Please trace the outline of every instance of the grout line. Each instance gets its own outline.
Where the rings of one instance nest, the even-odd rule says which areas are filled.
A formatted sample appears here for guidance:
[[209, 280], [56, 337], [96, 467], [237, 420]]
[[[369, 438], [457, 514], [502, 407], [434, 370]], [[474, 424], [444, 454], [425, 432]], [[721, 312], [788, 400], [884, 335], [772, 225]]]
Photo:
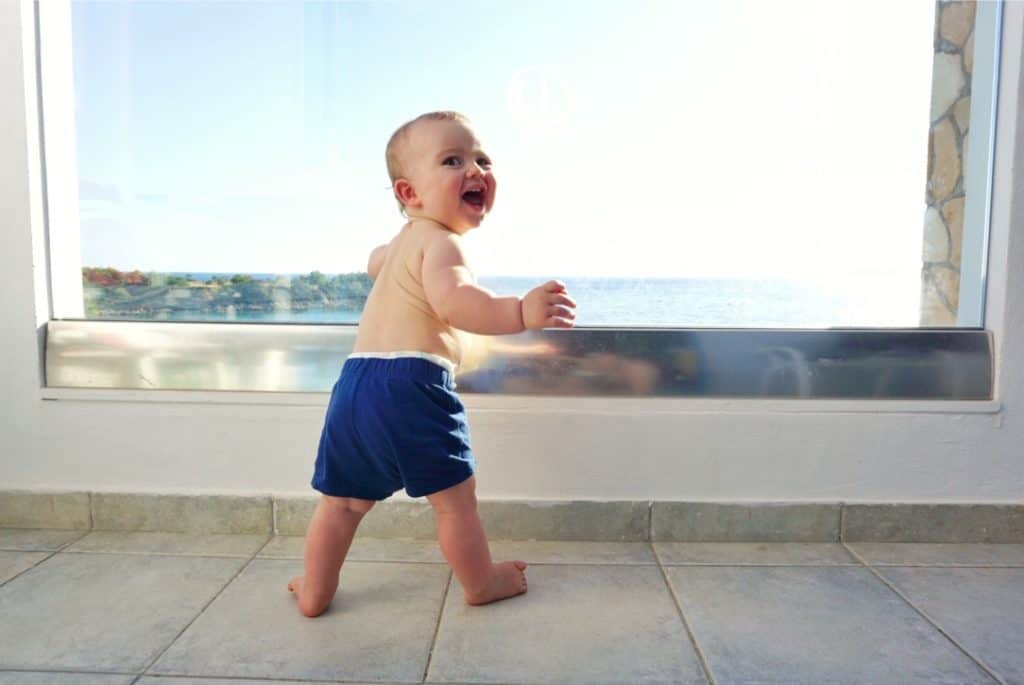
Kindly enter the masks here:
[[445, 585], [436, 622], [435, 628], [429, 648], [426, 662], [421, 680], [422, 683], [426, 683], [440, 627], [448, 594], [453, 582], [453, 571], [449, 568], [448, 580]]
[[[135, 533], [161, 535], [179, 535], [183, 537], [204, 537], [204, 534], [197, 534], [157, 531], [93, 531], [84, 533], [80, 536], [64, 544], [58, 551], [65, 554], [82, 555], [113, 555], [136, 556], [180, 557], [197, 558], [242, 559], [251, 557], [251, 553], [225, 554], [220, 554], [204, 552], [177, 551], [173, 552], [161, 551], [139, 551], [131, 549], [118, 550], [114, 549], [69, 549], [69, 548], [94, 532], [99, 533], [119, 532], [131, 534]], [[262, 551], [274, 537], [269, 535], [258, 547], [256, 554]], [[242, 534], [211, 534], [225, 536], [229, 535], [258, 537], [265, 534], [240, 533]]]
[[[46, 561], [54, 557], [59, 552], [53, 551], [27, 568], [4, 581], [0, 582], [0, 588], [4, 587], [8, 584], [25, 574], [33, 570]], [[27, 554], [31, 554], [31, 552], [26, 552]]]
[[[338, 680], [327, 680], [319, 679], [312, 681], [306, 678], [287, 676], [266, 676], [250, 675], [240, 679], [236, 676], [211, 675], [195, 676], [189, 676], [178, 674], [140, 674], [138, 678], [148, 678], [158, 680], [172, 680], [179, 681], [183, 678], [189, 682], [196, 680], [216, 682], [222, 681], [231, 684], [255, 682], [264, 682], [274, 685], [281, 683], [294, 683], [310, 685], [312, 683], [327, 685], [328, 683], [340, 685], [361, 683], [364, 681]], [[392, 681], [382, 681], [374, 685], [407, 685], [409, 684]], [[133, 685], [138, 682], [134, 680]]]
[[983, 662], [980, 658], [975, 656], [962, 645], [923, 610], [916, 605], [902, 592], [876, 569], [845, 543], [842, 543], [849, 553], [859, 560], [864, 566], [869, 571], [917, 613], [921, 616], [956, 647], [998, 683], [1002, 685], [1007, 685], [1005, 681]]
[[58, 552], [64, 552], [68, 548], [73, 545], [80, 541], [92, 533], [91, 529], [88, 531], [75, 531], [75, 533], [80, 532], [81, 534], [71, 539], [64, 543], [55, 551]]
[[93, 503], [94, 495], [90, 490], [87, 494], [88, 498], [88, 503], [89, 525], [88, 531], [91, 532], [95, 529], [94, 502]]
[[885, 568], [937, 568], [941, 569], [952, 568], [997, 569], [1019, 569], [1024, 568], [1024, 563], [1010, 564], [1000, 564], [964, 563], [887, 563], [878, 563], [874, 566]]
[[[236, 676], [211, 675], [195, 676], [187, 676], [179, 674], [144, 674], [138, 674], [137, 679], [146, 678], [158, 680], [173, 680], [180, 681], [183, 677], [191, 683], [195, 678], [204, 681], [220, 681], [233, 684], [244, 682], [266, 682], [271, 684], [284, 683], [295, 683], [308, 685], [313, 682], [326, 685], [328, 683], [342, 685], [348, 683], [355, 685], [363, 681], [337, 680], [326, 680], [319, 679], [312, 681], [306, 678], [286, 676], [266, 676], [250, 675], [240, 679]], [[393, 681], [383, 681], [375, 685], [409, 685], [406, 683], [401, 683]], [[131, 685], [135, 685], [139, 680], [135, 680]], [[130, 674], [115, 674], [119, 675], [132, 675]]]
[[246, 563], [242, 564], [238, 571], [232, 575], [222, 587], [200, 609], [197, 613], [177, 634], [173, 639], [169, 641], [166, 647], [141, 670], [140, 674], [140, 678], [145, 675], [155, 664], [205, 612], [244, 571], [249, 568], [259, 553], [273, 539], [271, 535], [250, 557]]
[[646, 537], [646, 542], [651, 543], [653, 542], [653, 513], [654, 501], [652, 500], [647, 502], [647, 514]]
[[846, 502], [839, 501], [839, 528], [836, 542], [843, 543], [845, 540], [846, 507]]
[[138, 676], [134, 671], [94, 670], [90, 670], [81, 668], [39, 667], [0, 666], [0, 673], [54, 673], [80, 675], [78, 674], [93, 675]]
[[686, 631], [689, 641], [697, 656], [707, 682], [711, 685], [715, 685], [715, 681], [711, 673], [705, 657], [697, 642], [693, 631], [686, 618], [682, 609], [682, 604], [673, 587], [668, 577], [667, 572], [653, 543], [649, 543], [654, 556], [664, 581], [676, 607], [677, 611]]
[[278, 522], [278, 501], [277, 496], [271, 495], [271, 523], [272, 537], [280, 536]]
[[218, 559], [247, 559], [251, 557], [249, 553], [230, 554], [204, 553], [181, 551], [174, 552], [156, 551], [110, 550], [68, 550], [63, 552], [64, 554], [85, 556], [92, 555], [144, 556], [167, 557], [203, 558]]
[[663, 565], [671, 568], [678, 567], [745, 568], [860, 568], [859, 563], [797, 562], [750, 562], [728, 561], [717, 561], [715, 562], [689, 562], [667, 563]]
[[[528, 555], [523, 560], [530, 566], [595, 566], [599, 567], [608, 566], [619, 566], [632, 567], [655, 566], [657, 562], [649, 561], [636, 562], [630, 561], [588, 561], [582, 560], [553, 562], [547, 561], [530, 561]], [[391, 559], [346, 559], [344, 563], [365, 564], [389, 564], [437, 566], [446, 565], [447, 561], [422, 561]], [[259, 557], [265, 561], [302, 561], [297, 557]], [[672, 564], [676, 565], [702, 565], [700, 564]], [[734, 564], [707, 564], [711, 565], [736, 565]], [[185, 555], [165, 555], [169, 556], [187, 556]]]
[[63, 551], [68, 547], [82, 539], [89, 534], [89, 531], [72, 531], [81, 534], [60, 545], [57, 549], [51, 550], [2, 550], [17, 553], [33, 554], [31, 553], [43, 553], [47, 555], [29, 567], [0, 583], [0, 587], [2, 587], [39, 566], [40, 565]]
[[[831, 568], [835, 567], [858, 568], [863, 565], [858, 562], [783, 562], [747, 562], [730, 560], [728, 561], [694, 561], [663, 563], [666, 567], [707, 567], [802, 568]], [[614, 566], [634, 568], [656, 566], [658, 561], [592, 561], [580, 560], [558, 561], [531, 561], [527, 555], [523, 560], [531, 566], [553, 567], [572, 566], [597, 567]], [[345, 563], [362, 564], [389, 564], [438, 566], [447, 563], [443, 561], [422, 561], [391, 559], [346, 559]], [[941, 566], [919, 564], [915, 566], [934, 568], [1005, 568], [1020, 569], [1022, 565], [985, 566], [973, 565]], [[266, 561], [301, 561], [300, 557], [265, 557], [259, 559]], [[181, 554], [165, 554], [162, 556], [198, 556]], [[916, 565], [906, 564], [888, 566], [907, 567]], [[79, 554], [92, 554], [95, 552], [75, 552]], [[220, 556], [210, 558], [233, 558]], [[110, 554], [123, 554], [119, 552]]]

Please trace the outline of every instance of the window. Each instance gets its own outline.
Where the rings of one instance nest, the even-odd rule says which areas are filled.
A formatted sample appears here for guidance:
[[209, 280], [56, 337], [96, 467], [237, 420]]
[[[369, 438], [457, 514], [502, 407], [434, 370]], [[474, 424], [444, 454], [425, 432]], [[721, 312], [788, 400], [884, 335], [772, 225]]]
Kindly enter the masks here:
[[[59, 33], [42, 43], [48, 157], [72, 152], [78, 178], [51, 185], [51, 199], [78, 194], [52, 215], [58, 279], [57, 318], [354, 322], [370, 284], [363, 272], [368, 252], [401, 226], [383, 164], [383, 145], [396, 126], [421, 111], [451, 107], [472, 116], [495, 160], [500, 184], [495, 212], [468, 242], [481, 283], [504, 292], [523, 291], [539, 278], [563, 277], [580, 302], [578, 324], [761, 327], [980, 326], [982, 264], [986, 195], [994, 20], [983, 17], [980, 35], [972, 3], [903, 2], [880, 14], [868, 5], [803, 2], [704, 3], [626, 2], [491, 3], [482, 16], [478, 5], [452, 0], [441, 3], [72, 2], [44, 6], [43, 32], [66, 23], [72, 51], [56, 51]], [[971, 77], [979, 53], [988, 54], [986, 85]], [[961, 266], [971, 266], [968, 303], [960, 304]], [[62, 116], [75, 134], [64, 141], [53, 135]], [[969, 150], [983, 160], [964, 164]]]
[[[470, 391], [507, 392], [565, 391], [576, 393], [802, 396], [925, 397], [972, 399], [991, 397], [990, 346], [982, 326], [994, 90], [1001, 4], [915, 0], [886, 6], [804, 2], [681, 3], [672, 1], [463, 2], [66, 2], [39, 4], [54, 319], [354, 324], [371, 283], [364, 272], [368, 253], [402, 225], [383, 165], [383, 146], [395, 127], [420, 112], [453, 108], [473, 118], [500, 175], [496, 210], [467, 241], [480, 282], [502, 292], [522, 292], [540, 279], [562, 277], [580, 303], [577, 325], [616, 329], [571, 332], [572, 360], [512, 363], [498, 357], [467, 380]], [[256, 374], [224, 368], [224, 359], [202, 372], [131, 361], [120, 371], [106, 360], [100, 385], [79, 364], [59, 386], [310, 390], [328, 386], [337, 347], [291, 340], [247, 341]], [[724, 339], [712, 330], [665, 342], [680, 329], [949, 328], [974, 328], [972, 336], [822, 337], [739, 330]], [[192, 350], [210, 346], [197, 326], [172, 343], [201, 338]], [[294, 348], [317, 349], [315, 362], [293, 360]], [[221, 382], [224, 378], [269, 378], [253, 387]], [[722, 384], [709, 368], [748, 375]], [[149, 355], [156, 336], [138, 344]]]

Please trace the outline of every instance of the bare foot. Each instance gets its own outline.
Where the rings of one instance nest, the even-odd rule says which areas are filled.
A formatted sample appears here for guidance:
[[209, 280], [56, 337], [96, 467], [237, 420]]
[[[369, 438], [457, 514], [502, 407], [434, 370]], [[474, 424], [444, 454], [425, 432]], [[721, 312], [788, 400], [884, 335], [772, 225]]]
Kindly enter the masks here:
[[289, 591], [295, 595], [300, 612], [305, 616], [311, 618], [318, 616], [324, 612], [330, 602], [329, 598], [326, 602], [318, 602], [317, 599], [306, 596], [305, 580], [304, 576], [297, 576], [290, 581], [287, 586]]
[[486, 588], [475, 594], [465, 593], [465, 601], [471, 605], [480, 605], [498, 601], [527, 592], [527, 581], [524, 571], [527, 566], [525, 562], [516, 560], [494, 564], [491, 577]]

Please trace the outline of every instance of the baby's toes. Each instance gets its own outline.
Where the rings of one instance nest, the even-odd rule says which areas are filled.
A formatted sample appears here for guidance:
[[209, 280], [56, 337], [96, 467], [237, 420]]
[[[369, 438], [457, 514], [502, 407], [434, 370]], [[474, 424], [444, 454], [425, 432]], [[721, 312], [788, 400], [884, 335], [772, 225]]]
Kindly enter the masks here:
[[524, 571], [527, 565], [524, 561], [517, 560], [513, 562], [516, 569], [518, 570], [520, 578], [520, 584], [523, 592], [525, 592], [527, 587], [527, 581], [526, 576]]

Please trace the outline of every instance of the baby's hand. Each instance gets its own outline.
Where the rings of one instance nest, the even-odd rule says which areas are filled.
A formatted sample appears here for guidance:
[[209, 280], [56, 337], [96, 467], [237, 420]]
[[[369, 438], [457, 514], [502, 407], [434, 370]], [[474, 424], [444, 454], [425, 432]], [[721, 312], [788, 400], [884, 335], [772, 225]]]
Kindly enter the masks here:
[[561, 281], [552, 280], [529, 291], [523, 299], [521, 305], [523, 322], [527, 330], [535, 330], [547, 327], [569, 328], [574, 325], [576, 303], [568, 294], [565, 286]]

